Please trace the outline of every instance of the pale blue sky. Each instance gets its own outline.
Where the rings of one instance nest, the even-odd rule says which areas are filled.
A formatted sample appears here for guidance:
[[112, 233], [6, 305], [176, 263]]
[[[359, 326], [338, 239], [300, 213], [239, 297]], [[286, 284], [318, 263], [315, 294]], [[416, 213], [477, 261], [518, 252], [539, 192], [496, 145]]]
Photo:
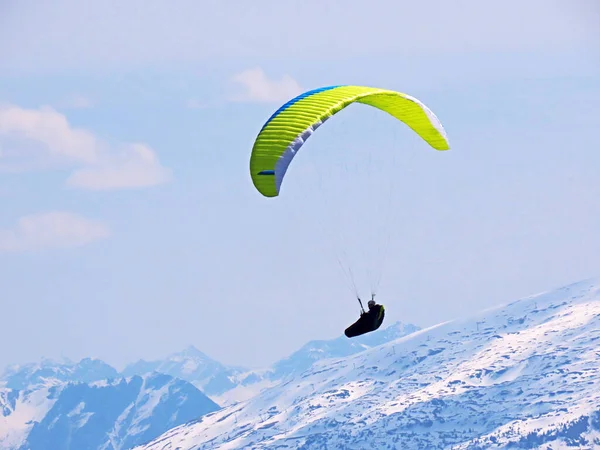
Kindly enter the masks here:
[[[222, 362], [258, 366], [273, 362], [309, 340], [336, 337], [357, 317], [357, 306], [317, 224], [319, 216], [328, 230], [339, 226], [356, 239], [347, 240], [348, 251], [368, 247], [368, 204], [353, 191], [338, 207], [350, 220], [312, 213], [321, 204], [314, 188], [316, 166], [324, 175], [342, 159], [350, 166], [345, 183], [359, 179], [365, 171], [353, 169], [369, 151], [381, 158], [377, 178], [394, 181], [392, 240], [378, 298], [387, 306], [387, 323], [399, 320], [425, 326], [600, 273], [600, 8], [595, 1], [422, 2], [288, 2], [164, 1], [44, 2], [0, 0], [0, 311], [2, 316], [0, 366], [48, 357], [97, 356], [118, 367], [139, 358], [157, 358], [192, 344]], [[305, 145], [288, 173], [281, 198], [265, 199], [253, 189], [247, 169], [253, 139], [271, 112], [297, 92], [330, 84], [362, 84], [399, 90], [418, 97], [436, 113], [446, 128], [453, 149], [441, 154], [430, 149], [402, 125], [369, 108], [352, 107], [324, 125]], [[395, 149], [396, 166], [385, 163]]]

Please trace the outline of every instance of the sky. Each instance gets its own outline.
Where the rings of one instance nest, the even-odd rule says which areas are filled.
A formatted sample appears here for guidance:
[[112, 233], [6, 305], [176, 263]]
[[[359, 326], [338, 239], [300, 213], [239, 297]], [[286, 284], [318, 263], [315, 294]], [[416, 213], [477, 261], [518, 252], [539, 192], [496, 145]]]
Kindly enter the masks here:
[[[120, 369], [137, 359], [158, 359], [192, 344], [220, 362], [259, 368], [287, 355], [309, 340], [335, 338], [359, 316], [352, 281], [363, 298], [370, 296], [370, 280], [377, 280], [377, 300], [386, 306], [386, 324], [399, 320], [424, 327], [600, 274], [600, 7], [595, 0], [478, 2], [474, 1], [313, 1], [75, 1], [44, 2], [0, 0], [0, 337], [0, 366], [49, 358], [98, 357]], [[334, 84], [356, 84], [397, 90], [415, 96], [435, 112], [447, 132], [451, 150], [437, 153], [403, 124], [373, 108], [353, 104], [326, 123], [306, 142], [288, 171], [279, 198], [264, 198], [252, 186], [248, 165], [253, 142], [264, 122], [283, 103], [306, 90]]]

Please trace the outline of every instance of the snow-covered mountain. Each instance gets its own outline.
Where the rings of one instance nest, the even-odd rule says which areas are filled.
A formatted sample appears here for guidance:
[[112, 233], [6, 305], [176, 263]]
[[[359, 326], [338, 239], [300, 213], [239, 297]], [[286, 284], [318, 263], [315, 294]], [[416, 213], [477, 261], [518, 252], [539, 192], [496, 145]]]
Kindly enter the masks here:
[[142, 360], [128, 366], [122, 371], [122, 376], [142, 375], [155, 371], [189, 381], [221, 405], [227, 405], [247, 399], [291, 376], [294, 376], [308, 369], [317, 360], [347, 356], [411, 333], [419, 329], [414, 325], [397, 322], [374, 334], [366, 335], [350, 340], [344, 336], [335, 339], [310, 341], [297, 351], [269, 367], [254, 370], [236, 366], [227, 366], [218, 362], [192, 346], [181, 352], [175, 353], [162, 360], [148, 362]]
[[289, 449], [421, 449], [568, 448], [600, 448], [600, 285], [599, 279], [578, 283], [487, 310], [465, 320], [449, 321], [349, 356], [317, 362], [307, 371], [280, 383], [241, 403], [235, 404], [173, 429], [138, 449], [157, 450], [270, 448]]
[[376, 333], [367, 334], [351, 339], [343, 336], [330, 340], [315, 340], [309, 342], [288, 357], [276, 362], [269, 371], [269, 377], [274, 380], [281, 380], [293, 375], [298, 375], [311, 367], [316, 361], [320, 361], [331, 358], [338, 358], [352, 355], [363, 351], [369, 348], [391, 341], [418, 331], [420, 328], [411, 324], [405, 324], [397, 322]]
[[220, 407], [188, 382], [162, 374], [155, 373], [142, 377], [137, 376], [89, 383], [77, 382], [62, 382], [53, 377], [44, 385], [38, 383], [33, 389], [21, 390], [0, 387], [0, 448], [7, 450], [47, 450], [51, 449], [106, 450], [122, 450], [146, 442], [173, 427], [197, 418], [206, 413], [216, 410]]
[[221, 394], [235, 387], [237, 378], [240, 374], [248, 372], [246, 368], [226, 366], [211, 358], [193, 346], [190, 346], [182, 352], [175, 353], [162, 360], [148, 362], [143, 360], [129, 365], [122, 372], [122, 376], [142, 375], [153, 372], [159, 372], [191, 382], [209, 396]]
[[118, 373], [116, 369], [98, 359], [92, 358], [85, 358], [76, 363], [66, 359], [62, 361], [56, 361], [48, 359], [44, 359], [37, 363], [33, 363], [22, 365], [15, 365], [7, 367], [0, 379], [6, 387], [19, 390], [28, 388], [40, 384], [46, 384], [48, 380], [55, 380], [65, 382], [69, 381], [78, 382], [90, 382], [117, 377]]
[[[78, 362], [46, 360], [39, 362], [8, 367], [0, 378], [0, 448], [15, 450], [39, 450], [49, 448], [84, 448], [104, 450], [123, 449], [151, 439], [170, 428], [218, 409], [221, 402], [228, 404], [249, 398], [272, 386], [309, 369], [313, 362], [357, 353], [379, 344], [415, 331], [417, 327], [397, 322], [375, 334], [349, 340], [343, 336], [332, 340], [311, 341], [290, 356], [261, 371], [223, 365], [191, 346], [162, 360], [149, 362], [142, 361], [129, 365], [122, 373], [98, 359], [86, 358]], [[211, 394], [211, 400], [203, 394], [203, 388]]]
[[420, 329], [415, 325], [396, 322], [375, 333], [363, 335], [351, 340], [344, 336], [328, 340], [316, 340], [310, 341], [289, 356], [276, 362], [272, 366], [259, 370], [253, 370], [240, 373], [234, 378], [236, 386], [220, 395], [211, 397], [222, 406], [233, 404], [251, 398], [259, 393], [288, 379], [299, 375], [309, 369], [315, 362], [333, 358], [343, 357], [358, 353], [370, 348], [412, 333]]

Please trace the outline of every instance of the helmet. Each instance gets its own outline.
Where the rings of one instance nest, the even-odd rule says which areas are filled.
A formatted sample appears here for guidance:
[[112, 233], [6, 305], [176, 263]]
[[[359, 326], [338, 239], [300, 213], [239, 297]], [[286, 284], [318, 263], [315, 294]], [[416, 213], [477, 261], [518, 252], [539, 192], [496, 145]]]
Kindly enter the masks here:
[[371, 300], [368, 301], [368, 307], [370, 308], [375, 305], [375, 301], [371, 299]]

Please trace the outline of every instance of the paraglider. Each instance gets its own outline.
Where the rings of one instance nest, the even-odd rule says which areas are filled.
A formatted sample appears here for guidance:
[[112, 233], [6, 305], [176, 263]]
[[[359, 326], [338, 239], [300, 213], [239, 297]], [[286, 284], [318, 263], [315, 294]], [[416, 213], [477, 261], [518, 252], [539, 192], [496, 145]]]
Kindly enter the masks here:
[[[449, 143], [443, 127], [433, 112], [417, 99], [407, 94], [390, 90], [371, 87], [347, 85], [335, 85], [308, 91], [292, 99], [276, 110], [263, 126], [254, 141], [250, 158], [250, 176], [255, 187], [264, 197], [276, 197], [280, 195], [282, 184], [289, 166], [297, 153], [314, 131], [330, 118], [351, 104], [358, 103], [374, 107], [387, 113], [407, 125], [433, 148], [440, 151], [449, 149]], [[346, 336], [351, 337], [376, 330], [380, 326], [384, 316], [384, 308], [372, 299], [369, 303], [369, 312], [365, 312], [361, 305], [363, 313], [358, 321], [346, 330]]]
[[385, 310], [384, 306], [376, 303], [373, 296], [368, 303], [369, 312], [365, 312], [359, 297], [359, 302], [361, 305], [362, 312], [359, 319], [345, 330], [346, 337], [351, 338], [370, 332], [377, 330], [382, 324], [385, 314]]

